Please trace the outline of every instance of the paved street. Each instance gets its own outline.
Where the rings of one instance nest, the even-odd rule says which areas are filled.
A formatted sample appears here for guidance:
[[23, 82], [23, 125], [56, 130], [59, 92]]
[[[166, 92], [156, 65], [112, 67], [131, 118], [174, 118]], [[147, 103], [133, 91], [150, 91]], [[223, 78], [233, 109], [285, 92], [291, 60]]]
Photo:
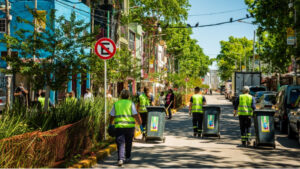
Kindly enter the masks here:
[[[300, 147], [297, 143], [297, 141], [288, 139], [286, 135], [281, 135], [277, 133], [276, 140], [277, 149], [274, 150], [270, 148], [257, 149], [240, 147], [240, 136], [239, 131], [238, 118], [232, 116], [233, 108], [231, 103], [224, 99], [224, 96], [218, 95], [211, 96], [206, 96], [208, 104], [214, 104], [221, 105], [222, 109], [221, 122], [221, 139], [213, 138], [198, 139], [192, 137], [192, 126], [191, 117], [188, 117], [187, 108], [182, 109], [180, 112], [176, 113], [171, 121], [167, 121], [165, 133], [166, 137], [166, 143], [142, 143], [135, 142], [133, 148], [133, 161], [129, 164], [125, 164], [124, 167], [133, 168], [161, 168], [170, 167], [175, 168], [179, 167], [183, 168], [187, 167], [192, 168], [207, 167], [248, 167], [252, 168], [256, 167], [267, 168], [300, 167], [299, 154]], [[94, 168], [112, 168], [116, 167], [117, 157], [116, 152], [114, 155], [98, 163]]]

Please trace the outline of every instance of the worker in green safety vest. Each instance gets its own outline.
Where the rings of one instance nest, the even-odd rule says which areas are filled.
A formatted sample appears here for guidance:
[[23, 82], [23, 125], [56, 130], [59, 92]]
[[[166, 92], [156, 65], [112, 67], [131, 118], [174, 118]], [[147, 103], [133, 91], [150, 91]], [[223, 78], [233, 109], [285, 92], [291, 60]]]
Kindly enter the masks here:
[[194, 90], [194, 94], [191, 98], [190, 100], [189, 113], [190, 117], [192, 114], [193, 128], [194, 133], [193, 135], [195, 138], [198, 134], [198, 137], [201, 137], [202, 133], [203, 114], [203, 105], [207, 104], [206, 103], [206, 100], [204, 96], [200, 94], [200, 88], [198, 87], [197, 86]]
[[116, 134], [116, 140], [118, 152], [118, 165], [121, 166], [125, 163], [129, 162], [131, 159], [131, 155], [132, 143], [134, 135], [135, 125], [136, 121], [140, 126], [142, 124], [140, 116], [136, 110], [135, 104], [130, 100], [129, 101], [130, 92], [127, 90], [123, 90], [120, 95], [120, 100], [115, 103], [110, 113], [110, 125], [114, 124], [116, 131], [115, 136]]
[[[148, 112], [147, 110], [147, 106], [149, 106], [153, 105], [153, 99], [150, 94], [149, 88], [147, 87], [144, 88], [144, 93], [140, 94], [139, 98], [139, 102], [137, 106], [139, 114], [140, 114], [142, 122], [142, 124], [144, 131], [146, 131], [147, 121]], [[143, 133], [143, 136], [145, 136], [145, 133]]]
[[[38, 98], [38, 101], [41, 106], [41, 109], [44, 109], [45, 103], [45, 92], [42, 92]], [[49, 98], [48, 100], [48, 109], [49, 107]]]
[[250, 145], [251, 137], [251, 129], [250, 131], [251, 125], [251, 117], [253, 116], [253, 112], [255, 109], [255, 99], [249, 93], [250, 90], [248, 86], [244, 86], [243, 91], [242, 89], [243, 94], [242, 94], [236, 99], [234, 107], [234, 116], [239, 115], [240, 128], [241, 132], [241, 136], [242, 146], [246, 146]]

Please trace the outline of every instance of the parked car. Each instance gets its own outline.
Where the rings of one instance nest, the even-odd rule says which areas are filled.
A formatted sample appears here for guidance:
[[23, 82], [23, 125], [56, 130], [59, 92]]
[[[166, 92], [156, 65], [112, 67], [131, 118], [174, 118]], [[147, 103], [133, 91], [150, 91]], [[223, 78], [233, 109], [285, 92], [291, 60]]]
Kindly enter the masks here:
[[294, 138], [296, 135], [298, 139], [298, 143], [300, 144], [300, 103], [299, 101], [298, 105], [295, 106], [295, 108], [289, 110], [288, 117], [289, 121], [288, 126], [288, 137], [290, 138]]
[[259, 98], [257, 103], [256, 106], [257, 109], [272, 109], [273, 107], [276, 103], [276, 94], [274, 93], [266, 93], [264, 94]]
[[275, 107], [276, 111], [274, 118], [275, 118], [275, 123], [280, 125], [279, 126], [280, 131], [284, 132], [288, 132], [287, 131], [289, 127], [289, 114], [291, 110], [296, 108], [296, 102], [300, 95], [300, 86], [286, 85], [280, 88], [276, 98], [276, 103]]
[[250, 86], [249, 89], [250, 89], [250, 93], [249, 94], [253, 96], [255, 96], [256, 92], [263, 91], [267, 91], [267, 88], [264, 86]]
[[254, 96], [257, 103], [261, 97], [265, 94], [272, 93], [270, 94], [275, 94], [276, 96], [276, 92], [272, 91], [258, 91], [260, 92], [256, 92], [255, 96]]

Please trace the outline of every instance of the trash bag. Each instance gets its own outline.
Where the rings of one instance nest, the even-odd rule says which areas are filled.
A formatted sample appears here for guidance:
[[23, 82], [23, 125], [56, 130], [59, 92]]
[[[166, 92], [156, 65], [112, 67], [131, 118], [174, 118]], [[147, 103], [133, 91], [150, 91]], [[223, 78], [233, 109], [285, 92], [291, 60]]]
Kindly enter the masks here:
[[114, 137], [115, 137], [116, 133], [116, 130], [114, 125], [110, 125], [108, 128], [108, 132], [109, 136]]

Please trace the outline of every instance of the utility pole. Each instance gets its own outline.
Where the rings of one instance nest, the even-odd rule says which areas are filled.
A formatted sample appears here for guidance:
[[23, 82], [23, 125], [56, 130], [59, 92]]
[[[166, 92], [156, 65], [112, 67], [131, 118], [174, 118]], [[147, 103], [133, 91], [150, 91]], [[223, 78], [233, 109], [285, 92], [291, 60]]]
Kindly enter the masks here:
[[294, 23], [295, 27], [294, 25], [295, 34], [294, 36], [296, 37], [295, 40], [295, 47], [294, 45], [295, 51], [295, 58], [294, 56], [295, 60], [294, 69], [295, 77], [294, 84], [297, 85], [297, 67], [298, 69], [297, 62], [297, 40], [298, 42], [297, 38], [297, 26], [296, 28], [297, 22], [297, 7], [295, 2], [296, 0], [294, 2]]
[[252, 72], [254, 72], [255, 66], [255, 41], [256, 35], [256, 31], [254, 30], [253, 44], [253, 55], [252, 68]]
[[[104, 91], [105, 89], [104, 93], [105, 105], [104, 103], [105, 109], [105, 125], [104, 140], [106, 140], [106, 132], [107, 116], [107, 64], [105, 59], [104, 62], [104, 70], [105, 68], [104, 75], [105, 76], [104, 79], [105, 77], [104, 82]], [[108, 9], [107, 14], [107, 38], [110, 38], [110, 12]]]
[[[6, 74], [7, 79], [6, 86], [6, 109], [9, 110], [10, 106], [11, 108], [12, 94], [11, 88], [12, 82], [12, 75], [8, 74], [7, 76]], [[10, 23], [11, 19], [9, 6], [10, 6], [9, 0], [5, 0], [6, 19], [6, 33], [9, 38], [10, 34]], [[10, 58], [11, 56], [11, 50], [10, 45], [11, 44], [7, 43], [7, 57]], [[7, 63], [7, 69], [8, 71], [11, 70], [11, 67], [9, 63]]]

